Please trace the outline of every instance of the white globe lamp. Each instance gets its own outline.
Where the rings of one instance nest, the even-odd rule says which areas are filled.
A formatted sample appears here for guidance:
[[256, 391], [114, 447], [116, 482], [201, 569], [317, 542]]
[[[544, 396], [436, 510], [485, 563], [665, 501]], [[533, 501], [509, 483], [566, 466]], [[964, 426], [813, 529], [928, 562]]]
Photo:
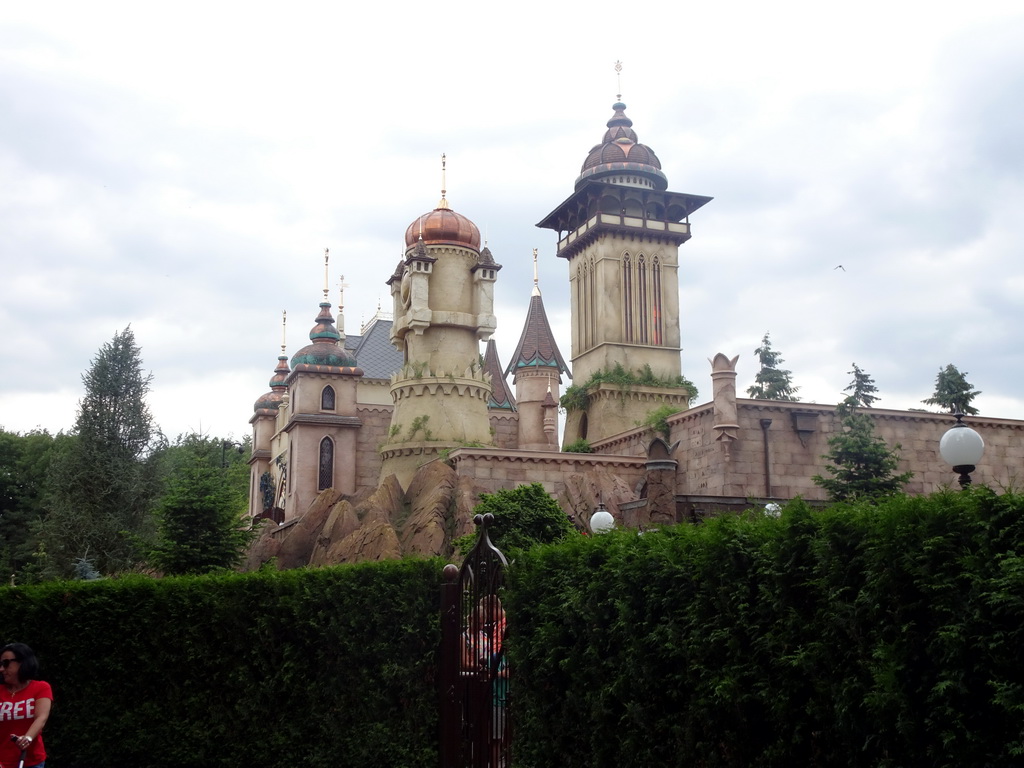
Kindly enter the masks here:
[[983, 455], [984, 449], [984, 440], [978, 432], [962, 423], [963, 413], [955, 414], [957, 421], [940, 439], [939, 451], [944, 461], [951, 465], [954, 472], [958, 473], [960, 486], [964, 489], [971, 484], [970, 473], [975, 470]]
[[589, 523], [590, 528], [592, 533], [596, 535], [606, 533], [615, 527], [614, 519], [610, 512], [606, 509], [602, 501], [591, 517]]

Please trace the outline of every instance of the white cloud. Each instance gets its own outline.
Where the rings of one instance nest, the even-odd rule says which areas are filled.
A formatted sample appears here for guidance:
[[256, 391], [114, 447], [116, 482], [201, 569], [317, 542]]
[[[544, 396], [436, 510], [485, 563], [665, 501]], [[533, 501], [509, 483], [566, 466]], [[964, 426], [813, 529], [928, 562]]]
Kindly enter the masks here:
[[709, 396], [707, 357], [740, 354], [738, 387], [744, 391], [755, 375], [753, 351], [767, 329], [807, 400], [835, 402], [855, 361], [876, 378], [886, 408], [915, 407], [929, 394], [937, 368], [953, 361], [983, 393], [977, 402], [985, 414], [1024, 418], [1024, 357], [1012, 331], [1022, 321], [1019, 213], [1024, 202], [1022, 19], [1014, 4], [868, 3], [845, 9], [809, 2], [623, 6], [602, 1], [586, 8], [523, 3], [512, 10], [459, 1], [439, 8], [406, 2], [384, 5], [186, 3], [168, 7], [103, 2], [21, 5], [0, 10], [0, 173], [18, 182], [1, 188], [0, 309], [11, 356], [0, 394], [0, 424], [9, 429], [70, 428], [80, 392], [79, 378], [100, 346], [130, 322], [154, 378], [152, 412], [168, 435], [201, 428], [214, 435], [244, 435], [252, 403], [265, 390], [278, 353], [280, 310], [289, 309], [288, 351], [302, 347], [322, 295], [322, 249], [332, 249], [331, 301], [344, 273], [348, 329], [390, 302], [385, 283], [399, 255], [408, 223], [435, 204], [441, 189], [439, 154], [448, 153], [448, 199], [479, 225], [499, 263], [499, 351], [507, 357], [516, 346], [532, 282], [531, 248], [541, 249], [541, 286], [551, 321], [569, 358], [566, 265], [554, 257], [554, 234], [532, 226], [569, 194], [586, 151], [600, 140], [617, 86], [610, 64], [623, 59], [622, 92], [640, 139], [658, 152], [673, 190], [716, 197], [692, 218], [694, 238], [681, 249], [683, 371]]

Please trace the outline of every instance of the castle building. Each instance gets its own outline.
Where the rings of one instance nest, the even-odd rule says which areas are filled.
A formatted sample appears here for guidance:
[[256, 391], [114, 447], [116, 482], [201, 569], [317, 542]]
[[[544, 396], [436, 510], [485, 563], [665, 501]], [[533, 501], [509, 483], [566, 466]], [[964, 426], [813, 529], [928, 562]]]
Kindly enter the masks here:
[[[842, 427], [832, 405], [737, 398], [735, 357], [709, 353], [711, 401], [696, 406], [680, 369], [679, 248], [691, 238], [690, 216], [710, 201], [709, 197], [672, 192], [655, 151], [640, 143], [622, 101], [616, 101], [602, 140], [587, 153], [572, 193], [537, 225], [558, 232], [557, 255], [567, 263], [571, 311], [571, 367], [564, 361], [548, 322], [535, 267], [533, 289], [519, 342], [505, 367], [494, 344], [494, 292], [500, 268], [472, 220], [452, 209], [443, 188], [439, 204], [407, 226], [404, 254], [391, 275], [380, 275], [390, 289], [393, 313], [379, 313], [354, 336], [345, 336], [342, 306], [335, 323], [326, 289], [306, 345], [290, 358], [279, 354], [268, 391], [254, 405], [250, 513], [284, 524], [269, 535], [282, 541], [293, 524], [317, 542], [311, 553], [293, 545], [290, 564], [319, 563], [411, 554], [447, 554], [452, 539], [471, 529], [471, 510], [480, 493], [540, 481], [578, 524], [585, 525], [599, 501], [624, 525], [671, 523], [757, 502], [825, 498], [811, 477], [822, 472], [829, 439]], [[925, 494], [955, 481], [938, 456], [938, 440], [953, 423], [947, 414], [863, 408], [889, 446], [902, 445], [899, 471], [914, 472], [906, 491]], [[1024, 459], [1024, 422], [975, 416], [970, 423], [987, 442], [985, 461], [976, 474], [976, 482], [1011, 486]], [[591, 453], [560, 451], [556, 430], [560, 402], [566, 411], [563, 444], [585, 442]], [[563, 375], [575, 382], [562, 393]]]

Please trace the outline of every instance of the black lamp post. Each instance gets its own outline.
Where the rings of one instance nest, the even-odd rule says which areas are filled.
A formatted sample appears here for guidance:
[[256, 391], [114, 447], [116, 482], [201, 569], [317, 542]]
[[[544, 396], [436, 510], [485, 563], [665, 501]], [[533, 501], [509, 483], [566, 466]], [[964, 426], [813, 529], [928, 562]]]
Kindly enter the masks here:
[[984, 449], [984, 442], [979, 433], [962, 423], [963, 413], [956, 412], [956, 422], [940, 439], [939, 450], [940, 454], [945, 461], [952, 466], [954, 472], [959, 473], [959, 483], [962, 488], [967, 488], [971, 483], [970, 473], [975, 470], [982, 457]]
[[226, 468], [228, 464], [226, 457], [226, 451], [229, 446], [234, 446], [239, 454], [244, 453], [244, 446], [240, 443], [227, 440], [222, 440], [222, 468]]

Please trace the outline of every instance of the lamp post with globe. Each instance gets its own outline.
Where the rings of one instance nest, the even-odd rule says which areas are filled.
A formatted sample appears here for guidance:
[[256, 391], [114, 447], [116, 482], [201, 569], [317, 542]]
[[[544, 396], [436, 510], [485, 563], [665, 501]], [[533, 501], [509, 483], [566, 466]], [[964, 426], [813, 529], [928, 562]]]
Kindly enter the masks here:
[[590, 518], [589, 526], [593, 534], [602, 534], [612, 530], [615, 526], [614, 517], [606, 508], [602, 501], [600, 501], [597, 508]]
[[939, 445], [939, 451], [944, 461], [951, 465], [954, 472], [958, 473], [960, 486], [965, 489], [971, 484], [970, 473], [975, 470], [982, 457], [984, 450], [984, 441], [980, 434], [962, 422], [963, 413], [955, 413], [956, 423], [941, 437]]

